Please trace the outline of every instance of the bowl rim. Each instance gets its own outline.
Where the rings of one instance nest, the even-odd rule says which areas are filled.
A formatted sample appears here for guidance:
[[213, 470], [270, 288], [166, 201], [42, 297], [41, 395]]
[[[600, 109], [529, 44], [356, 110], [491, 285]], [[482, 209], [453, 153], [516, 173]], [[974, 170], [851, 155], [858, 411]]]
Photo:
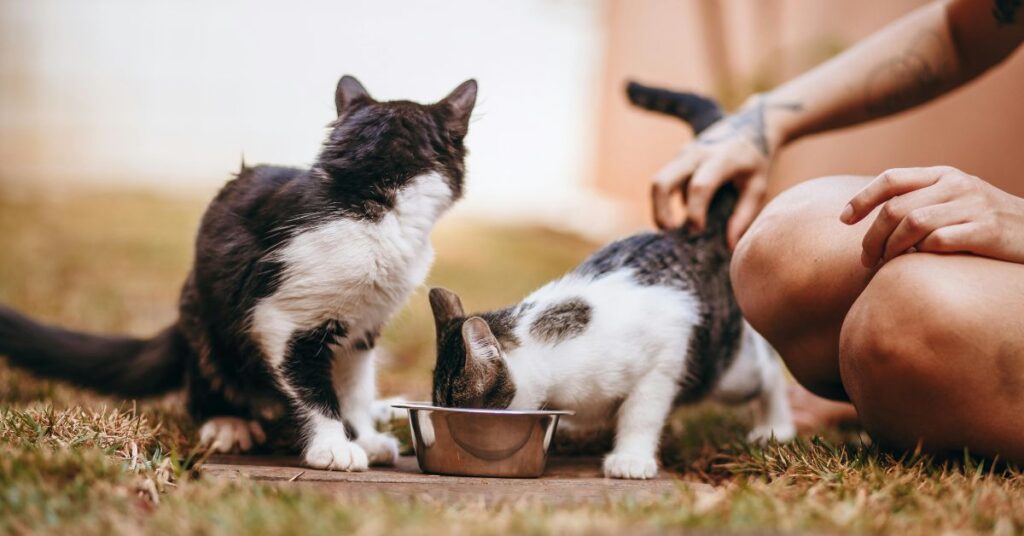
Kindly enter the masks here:
[[541, 416], [557, 415], [564, 416], [573, 416], [576, 412], [569, 410], [502, 410], [475, 408], [455, 408], [434, 406], [430, 404], [421, 402], [405, 402], [401, 403], [392, 403], [391, 407], [410, 410], [421, 410], [457, 413], [482, 414], [499, 416], [502, 415], [518, 415]]

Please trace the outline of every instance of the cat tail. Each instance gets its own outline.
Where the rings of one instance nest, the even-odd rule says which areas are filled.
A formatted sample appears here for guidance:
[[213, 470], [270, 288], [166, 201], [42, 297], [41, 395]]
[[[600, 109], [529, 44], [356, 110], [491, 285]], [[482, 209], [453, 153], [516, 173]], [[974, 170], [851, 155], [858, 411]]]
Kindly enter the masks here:
[[638, 83], [634, 81], [629, 81], [626, 88], [627, 95], [631, 103], [641, 108], [648, 110], [678, 117], [691, 126], [695, 135], [699, 135], [705, 129], [722, 118], [725, 114], [721, 107], [713, 99], [689, 92], [681, 92], [647, 86]]
[[[711, 98], [689, 92], [683, 92], [646, 86], [634, 81], [627, 82], [626, 93], [631, 103], [643, 109], [678, 117], [691, 126], [695, 136], [700, 134], [707, 128], [724, 117], [725, 113], [719, 104]], [[735, 207], [738, 197], [738, 192], [732, 183], [727, 183], [716, 192], [709, 209], [707, 221], [707, 229], [715, 234], [724, 233], [728, 219]]]
[[160, 394], [183, 386], [187, 345], [175, 324], [149, 339], [96, 335], [76, 332], [38, 322], [10, 308], [0, 305], [0, 355], [6, 356], [8, 363], [44, 377], [58, 379], [103, 393], [132, 397], [141, 397]]

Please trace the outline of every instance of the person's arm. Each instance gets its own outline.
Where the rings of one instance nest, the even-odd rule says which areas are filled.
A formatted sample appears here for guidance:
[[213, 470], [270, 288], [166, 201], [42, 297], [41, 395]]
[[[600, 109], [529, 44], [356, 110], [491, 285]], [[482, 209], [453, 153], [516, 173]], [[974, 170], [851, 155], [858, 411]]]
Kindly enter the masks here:
[[[765, 95], [770, 101], [801, 103], [800, 113], [778, 114], [772, 125], [781, 144], [805, 135], [855, 124], [899, 112], [925, 102], [964, 84], [1002, 61], [1019, 45], [1024, 35], [1024, 24], [1011, 24], [1019, 4], [1003, 0], [951, 0], [927, 5], [894, 22], [852, 48], [804, 75]], [[1006, 4], [1008, 22], [1000, 22], [993, 10], [1000, 4]]]
[[704, 225], [707, 208], [714, 193], [723, 183], [734, 180], [741, 192], [740, 200], [728, 226], [729, 243], [733, 246], [758, 213], [767, 187], [767, 173], [773, 157], [779, 146], [806, 135], [860, 123], [910, 108], [966, 83], [1007, 57], [1024, 39], [1024, 11], [1016, 0], [952, 0], [929, 4], [900, 19], [831, 60], [765, 94], [753, 96], [740, 111], [708, 129], [654, 177], [653, 193], [655, 220], [660, 227], [667, 228], [679, 224], [672, 215], [672, 197], [686, 187], [684, 217], [699, 229]]

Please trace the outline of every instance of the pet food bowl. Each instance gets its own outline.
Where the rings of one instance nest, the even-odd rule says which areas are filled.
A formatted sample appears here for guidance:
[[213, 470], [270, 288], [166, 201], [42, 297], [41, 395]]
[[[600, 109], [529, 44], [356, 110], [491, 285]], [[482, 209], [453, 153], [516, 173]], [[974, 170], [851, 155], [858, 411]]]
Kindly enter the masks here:
[[401, 403], [393, 406], [408, 410], [412, 439], [420, 469], [425, 473], [462, 476], [536, 478], [543, 474], [549, 448], [560, 417], [574, 414], [570, 411], [550, 411], [546, 410], [526, 411], [447, 408], [421, 403]]

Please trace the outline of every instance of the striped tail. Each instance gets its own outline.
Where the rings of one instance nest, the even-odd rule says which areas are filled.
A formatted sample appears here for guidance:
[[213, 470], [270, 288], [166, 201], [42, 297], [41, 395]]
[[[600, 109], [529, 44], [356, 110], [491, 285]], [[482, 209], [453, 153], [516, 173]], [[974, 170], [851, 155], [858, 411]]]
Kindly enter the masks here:
[[[627, 83], [626, 92], [631, 103], [643, 109], [680, 118], [692, 128], [694, 135], [698, 135], [711, 125], [723, 118], [725, 114], [721, 107], [713, 99], [689, 92], [681, 92], [647, 86], [631, 81]], [[727, 222], [733, 211], [739, 194], [732, 183], [726, 183], [716, 194], [710, 206], [707, 221], [707, 230], [724, 235]]]
[[103, 393], [132, 397], [152, 396], [182, 387], [185, 379], [185, 367], [186, 343], [174, 324], [150, 339], [97, 335], [72, 331], [38, 322], [8, 307], [0, 305], [0, 356], [6, 356], [8, 364], [30, 371], [43, 377], [62, 380]]
[[712, 99], [689, 92], [679, 92], [647, 86], [632, 81], [627, 84], [626, 92], [631, 103], [644, 109], [677, 117], [689, 124], [693, 130], [697, 136], [708, 127], [725, 116], [720, 106]]

